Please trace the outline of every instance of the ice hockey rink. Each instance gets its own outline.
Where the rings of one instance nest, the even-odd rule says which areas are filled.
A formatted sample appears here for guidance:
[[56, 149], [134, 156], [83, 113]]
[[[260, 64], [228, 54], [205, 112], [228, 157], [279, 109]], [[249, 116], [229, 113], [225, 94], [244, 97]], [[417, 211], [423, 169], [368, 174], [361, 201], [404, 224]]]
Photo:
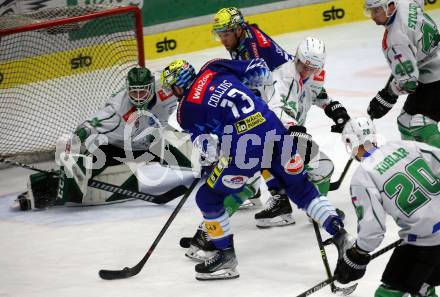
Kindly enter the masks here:
[[[99, 269], [121, 269], [126, 266], [134, 266], [145, 254], [171, 213], [178, 201], [160, 206], [141, 201], [128, 202], [109, 206], [52, 208], [47, 210], [22, 212], [13, 207], [16, 194], [25, 190], [28, 170], [13, 168], [0, 171], [0, 297], [74, 297], [121, 296], [134, 297], [147, 296], [176, 297], [273, 296], [280, 297], [295, 296], [327, 278], [317, 244], [313, 228], [302, 211], [294, 209], [296, 224], [280, 228], [256, 229], [253, 217], [255, 210], [236, 212], [231, 221], [239, 267], [240, 277], [234, 280], [203, 282], [195, 280], [194, 262], [184, 256], [184, 251], [178, 243], [181, 236], [192, 236], [201, 218], [192, 195], [166, 233], [141, 272], [137, 276], [122, 280], [107, 281], [99, 278], [98, 273]], [[294, 52], [299, 41], [307, 36], [315, 36], [325, 41], [327, 49], [326, 76], [326, 88], [331, 97], [342, 102], [352, 117], [365, 115], [369, 101], [384, 85], [390, 73], [381, 49], [383, 27], [376, 26], [372, 20], [314, 30], [274, 36], [275, 40], [289, 52]], [[311, 108], [306, 125], [321, 148], [335, 163], [334, 181], [338, 178], [348, 158], [339, 134], [330, 133], [331, 120], [319, 108]], [[329, 199], [346, 213], [346, 230], [356, 235], [356, 217], [351, 202], [348, 187], [351, 176], [358, 164], [354, 163], [339, 190], [330, 192]], [[363, 279], [359, 281], [358, 289], [350, 296], [359, 297], [372, 296], [380, 281], [382, 272], [391, 253], [387, 253], [371, 262]], [[379, 143], [399, 139], [396, 120], [404, 101], [402, 96], [395, 107], [383, 118], [375, 121], [380, 138]], [[191, 62], [197, 69], [209, 59], [220, 57], [229, 58], [224, 48], [220, 47], [179, 56]], [[397, 228], [389, 218], [388, 230], [382, 247], [398, 239]], [[147, 61], [147, 67], [159, 71], [176, 56], [160, 60]], [[332, 270], [335, 266], [336, 249], [331, 245], [327, 250]], [[331, 296], [330, 286], [317, 291], [313, 296]], [[429, 13], [440, 24], [440, 9]], [[47, 168], [52, 164], [39, 164], [37, 166]], [[263, 202], [267, 199], [268, 192], [264, 191]]]

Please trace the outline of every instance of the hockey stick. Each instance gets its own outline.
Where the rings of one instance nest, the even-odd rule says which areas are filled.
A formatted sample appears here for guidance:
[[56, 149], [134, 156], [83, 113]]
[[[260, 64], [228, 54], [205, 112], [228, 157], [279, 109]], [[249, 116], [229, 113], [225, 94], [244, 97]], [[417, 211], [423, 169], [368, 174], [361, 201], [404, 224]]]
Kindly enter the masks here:
[[200, 178], [196, 178], [193, 182], [188, 190], [174, 210], [150, 247], [147, 252], [141, 260], [141, 261], [131, 268], [127, 267], [121, 270], [99, 270], [99, 276], [103, 279], [107, 280], [122, 279], [128, 278], [137, 275], [142, 269], [154, 250], [157, 245], [180, 210], [200, 180]]
[[[305, 297], [310, 295], [328, 285], [332, 283], [336, 280], [336, 276], [333, 276], [323, 281], [304, 292], [296, 296], [297, 297]], [[370, 260], [372, 260], [376, 258], [394, 248], [401, 244], [401, 243], [404, 240], [400, 239], [385, 247], [373, 254], [371, 256]]]
[[[88, 180], [88, 186], [117, 194], [119, 194], [128, 198], [132, 198], [141, 200], [157, 204], [165, 204], [174, 199], [184, 194], [188, 190], [184, 185], [180, 185], [172, 189], [167, 192], [160, 195], [151, 195], [136, 191], [128, 189], [123, 188], [118, 186], [95, 180]], [[50, 175], [59, 175], [56, 171], [52, 170], [48, 171], [37, 168], [33, 166], [22, 163], [4, 159], [0, 157], [0, 162], [5, 163], [19, 167]]]
[[[328, 261], [324, 245], [322, 239], [318, 224], [317, 222], [313, 220], [313, 224], [315, 233], [320, 251], [322, 259], [328, 278], [333, 278]], [[350, 295], [357, 287], [358, 284], [356, 283], [350, 286], [345, 288], [338, 287], [334, 284], [333, 280], [330, 284], [332, 293], [340, 293], [344, 296]]]
[[338, 189], [340, 186], [347, 173], [350, 166], [353, 161], [353, 158], [350, 158], [347, 162], [341, 175], [337, 181], [330, 183], [329, 191], [333, 191]]

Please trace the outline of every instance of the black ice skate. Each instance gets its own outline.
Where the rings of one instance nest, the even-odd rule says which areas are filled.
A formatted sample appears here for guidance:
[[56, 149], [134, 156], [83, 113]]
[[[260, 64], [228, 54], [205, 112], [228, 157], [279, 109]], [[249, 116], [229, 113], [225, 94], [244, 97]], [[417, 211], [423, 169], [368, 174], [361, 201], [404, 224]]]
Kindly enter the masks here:
[[261, 192], [259, 188], [257, 192], [253, 197], [252, 197], [244, 201], [240, 207], [239, 206], [239, 210], [245, 210], [258, 208], [262, 206], [262, 203], [260, 198], [261, 196]]
[[[203, 224], [199, 225], [199, 226], [197, 231], [193, 237], [190, 241], [189, 247], [185, 254], [189, 258], [196, 261], [202, 262], [214, 255], [216, 250], [212, 242], [209, 238], [208, 234], [205, 230]], [[182, 238], [181, 242], [184, 239]]]
[[198, 264], [195, 266], [196, 274], [196, 279], [201, 281], [210, 280], [219, 280], [239, 278], [239, 274], [236, 268], [238, 264], [235, 253], [234, 249], [235, 248], [231, 247], [224, 250], [217, 250], [214, 255], [203, 263]]
[[271, 196], [266, 203], [265, 208], [260, 213], [255, 214], [256, 226], [262, 228], [266, 228], [270, 227], [290, 225], [296, 223], [292, 215], [292, 209], [290, 204], [289, 199], [286, 194], [282, 194], [274, 190], [271, 190]]

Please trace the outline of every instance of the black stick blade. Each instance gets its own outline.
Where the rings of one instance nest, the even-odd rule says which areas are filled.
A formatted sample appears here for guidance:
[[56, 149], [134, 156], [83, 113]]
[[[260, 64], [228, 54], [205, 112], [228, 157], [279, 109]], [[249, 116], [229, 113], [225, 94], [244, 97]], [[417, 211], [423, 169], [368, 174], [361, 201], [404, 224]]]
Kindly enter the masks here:
[[99, 271], [99, 275], [102, 279], [107, 280], [123, 279], [128, 278], [132, 276], [137, 274], [130, 268], [128, 267], [126, 267], [122, 270], [101, 270]]
[[341, 183], [338, 181], [334, 181], [336, 182], [331, 182], [329, 187], [329, 191], [334, 191], [338, 189], [339, 189]]

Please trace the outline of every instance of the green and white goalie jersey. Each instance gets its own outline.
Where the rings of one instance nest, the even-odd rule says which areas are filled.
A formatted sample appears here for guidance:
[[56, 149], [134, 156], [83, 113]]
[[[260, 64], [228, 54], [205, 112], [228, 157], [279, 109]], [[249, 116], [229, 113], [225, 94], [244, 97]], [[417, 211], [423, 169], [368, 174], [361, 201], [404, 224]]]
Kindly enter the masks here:
[[[147, 150], [159, 128], [167, 128], [169, 116], [173, 113], [177, 106], [177, 99], [172, 93], [167, 92], [163, 89], [159, 79], [155, 80], [155, 96], [147, 106], [137, 107], [129, 100], [127, 88], [123, 89], [110, 98], [103, 108], [97, 112], [81, 125], [90, 129], [92, 134], [100, 134], [106, 136], [108, 140], [108, 144], [124, 149], [128, 149], [134, 151], [140, 151]], [[126, 146], [131, 144], [131, 148]]]
[[399, 236], [407, 243], [419, 246], [429, 246], [440, 245], [440, 150], [431, 146], [419, 142], [401, 141], [387, 143], [373, 151], [370, 156], [364, 158], [352, 177], [351, 186], [351, 194], [358, 218], [358, 235], [357, 244], [359, 248], [368, 252], [373, 251], [381, 244], [386, 228], [386, 214], [390, 215], [400, 228]]

